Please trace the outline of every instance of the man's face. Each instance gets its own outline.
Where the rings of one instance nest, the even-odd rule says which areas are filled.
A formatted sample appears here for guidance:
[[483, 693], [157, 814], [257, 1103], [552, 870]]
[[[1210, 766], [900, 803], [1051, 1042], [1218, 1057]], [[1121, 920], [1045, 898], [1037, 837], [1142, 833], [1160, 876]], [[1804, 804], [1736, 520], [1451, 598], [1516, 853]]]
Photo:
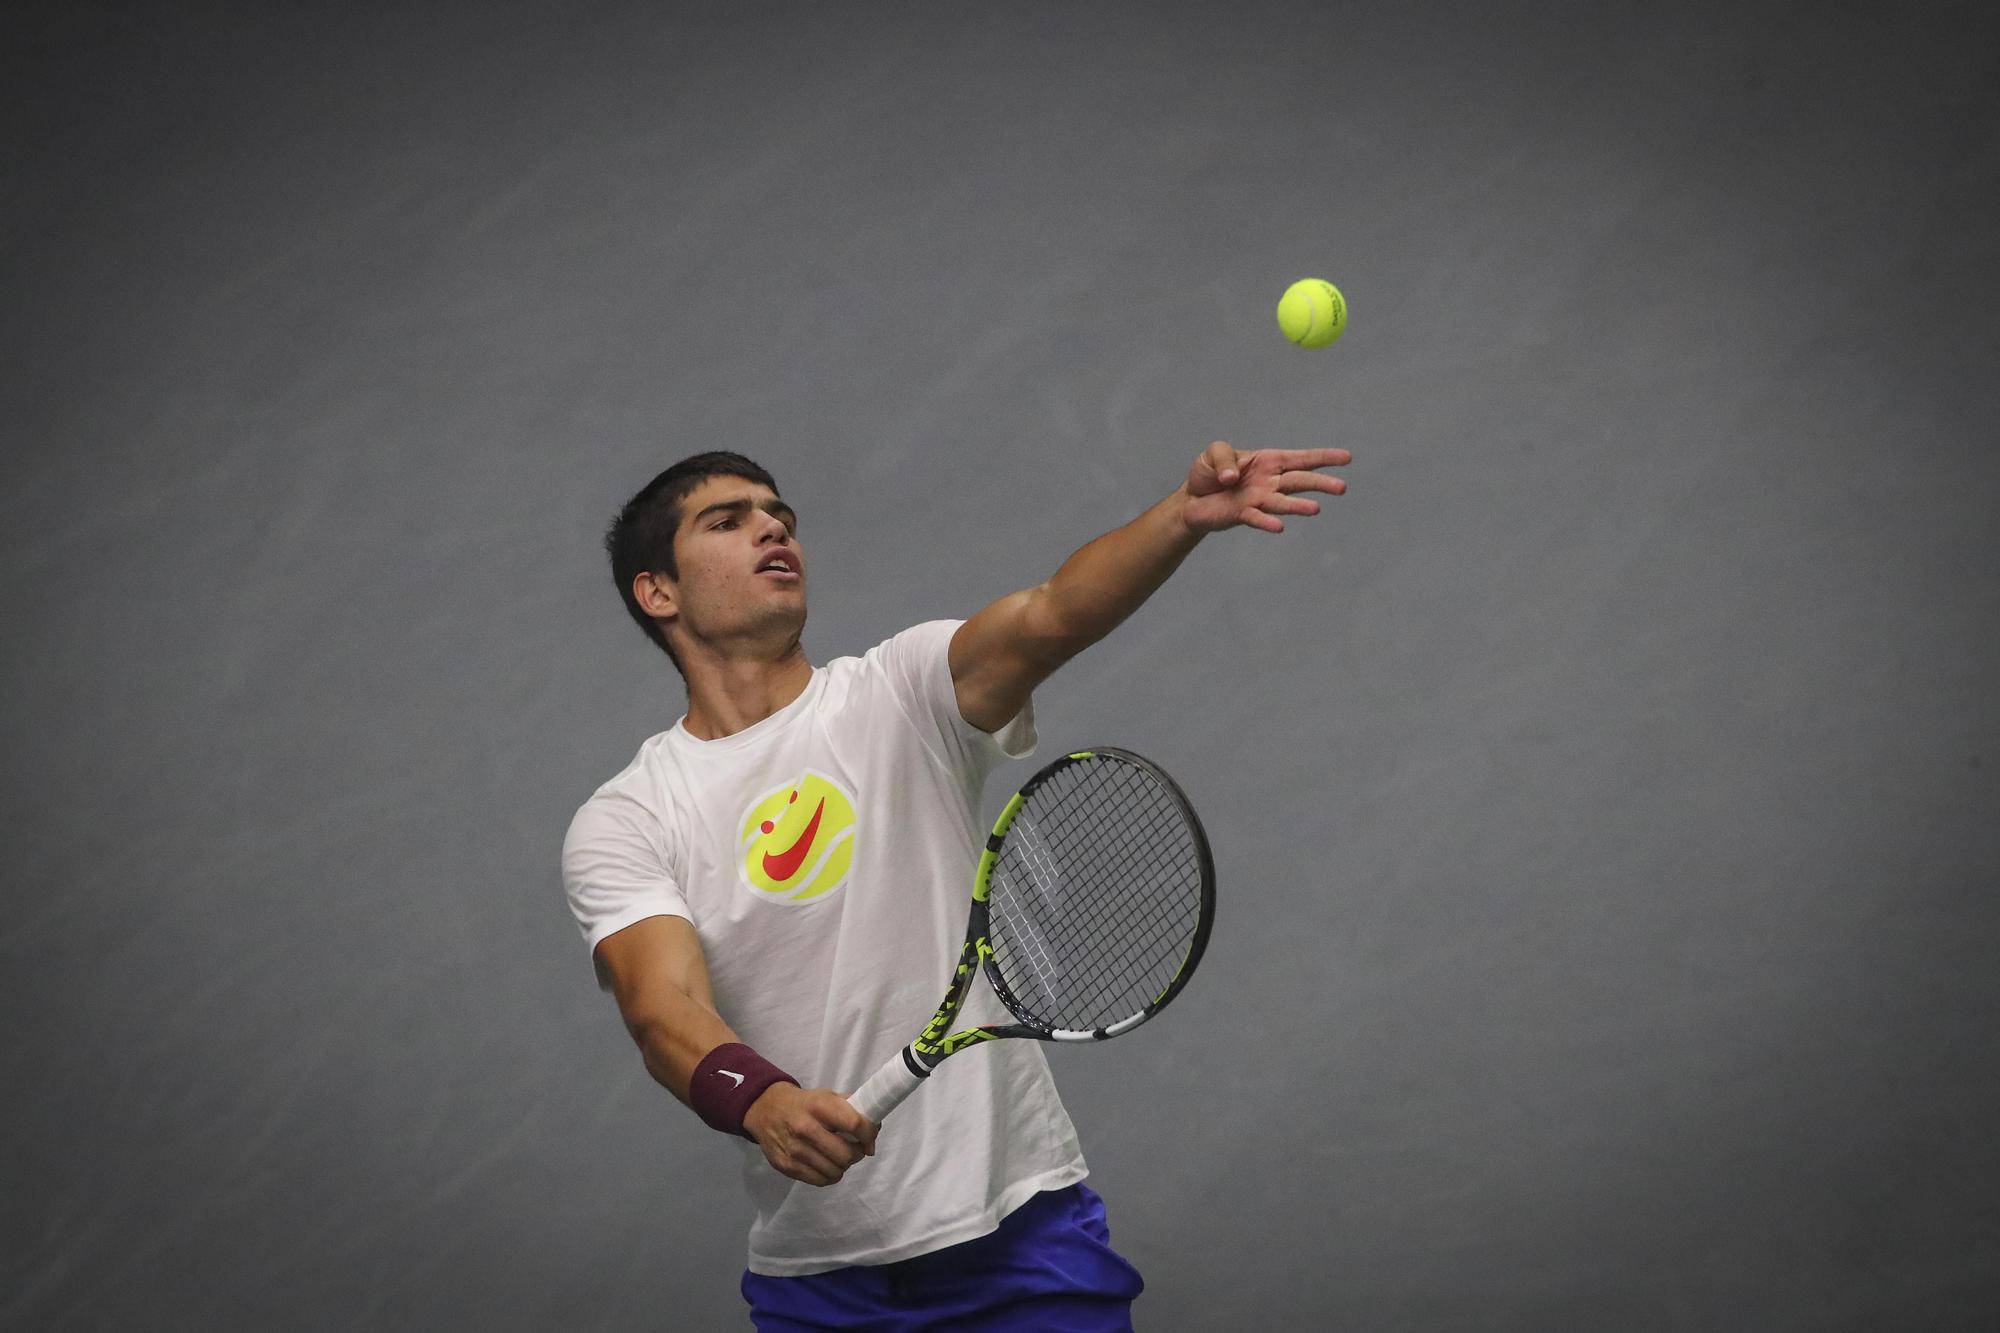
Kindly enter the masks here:
[[742, 637], [760, 637], [775, 630], [799, 631], [806, 614], [806, 573], [804, 557], [796, 538], [796, 517], [791, 508], [762, 484], [736, 477], [707, 478], [683, 500], [681, 520], [675, 536], [679, 617], [684, 629], [699, 639], [715, 642]]

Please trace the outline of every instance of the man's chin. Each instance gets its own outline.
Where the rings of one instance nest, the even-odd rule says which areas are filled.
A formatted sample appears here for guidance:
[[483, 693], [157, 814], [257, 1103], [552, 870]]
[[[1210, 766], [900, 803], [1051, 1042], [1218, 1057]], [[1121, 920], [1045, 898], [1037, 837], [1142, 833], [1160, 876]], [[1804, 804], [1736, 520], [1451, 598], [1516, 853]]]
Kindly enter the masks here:
[[754, 618], [756, 629], [760, 633], [797, 635], [804, 627], [807, 617], [806, 599], [801, 595], [795, 598], [781, 599], [772, 598], [765, 603]]

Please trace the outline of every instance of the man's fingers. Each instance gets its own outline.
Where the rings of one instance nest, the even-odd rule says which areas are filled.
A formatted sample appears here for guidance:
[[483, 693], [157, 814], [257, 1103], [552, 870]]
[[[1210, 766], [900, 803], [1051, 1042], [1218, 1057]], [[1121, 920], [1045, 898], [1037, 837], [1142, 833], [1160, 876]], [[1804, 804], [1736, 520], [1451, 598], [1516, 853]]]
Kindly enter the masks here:
[[1216, 441], [1209, 445], [1199, 461], [1223, 486], [1232, 485], [1240, 479], [1240, 468], [1243, 461], [1233, 447], [1226, 442]]
[[843, 1174], [845, 1167], [830, 1160], [811, 1143], [801, 1140], [794, 1143], [787, 1155], [789, 1160], [796, 1170], [788, 1173], [796, 1178], [817, 1186], [825, 1186], [837, 1182]]
[[825, 1128], [814, 1127], [806, 1131], [805, 1136], [812, 1146], [828, 1161], [843, 1171], [866, 1155], [858, 1141]]
[[1305, 450], [1264, 450], [1258, 455], [1269, 465], [1274, 465], [1283, 471], [1318, 469], [1323, 467], [1342, 466], [1352, 461], [1352, 454], [1345, 449], [1328, 448]]
[[836, 1095], [824, 1104], [815, 1104], [815, 1111], [821, 1123], [836, 1132], [843, 1140], [860, 1145], [863, 1155], [873, 1156], [878, 1127], [861, 1114], [846, 1098]]
[[879, 1126], [848, 1104], [846, 1108], [848, 1113], [828, 1122], [846, 1139], [859, 1145], [866, 1156], [874, 1156]]
[[766, 1149], [767, 1160], [772, 1167], [787, 1177], [817, 1186], [825, 1186], [836, 1181], [841, 1173], [806, 1144], [794, 1140], [781, 1147], [774, 1145]]
[[866, 1155], [859, 1141], [858, 1131], [866, 1123], [845, 1099], [832, 1092], [820, 1093], [815, 1091], [808, 1104], [811, 1118], [797, 1125], [796, 1132], [810, 1143], [824, 1156], [843, 1170]]
[[1336, 495], [1343, 494], [1346, 488], [1344, 480], [1314, 472], [1292, 471], [1281, 474], [1277, 479], [1275, 485], [1280, 492], [1290, 494], [1302, 491], [1316, 491]]
[[1317, 501], [1280, 495], [1274, 495], [1261, 504], [1262, 511], [1267, 514], [1280, 515], [1311, 516], [1320, 513], [1320, 506]]
[[840, 1137], [845, 1141], [858, 1147], [863, 1157], [875, 1155], [875, 1131], [872, 1126], [864, 1130], [845, 1130], [840, 1132]]
[[1282, 520], [1271, 514], [1266, 513], [1254, 506], [1246, 506], [1240, 516], [1240, 521], [1248, 526], [1275, 533], [1281, 533], [1285, 530]]

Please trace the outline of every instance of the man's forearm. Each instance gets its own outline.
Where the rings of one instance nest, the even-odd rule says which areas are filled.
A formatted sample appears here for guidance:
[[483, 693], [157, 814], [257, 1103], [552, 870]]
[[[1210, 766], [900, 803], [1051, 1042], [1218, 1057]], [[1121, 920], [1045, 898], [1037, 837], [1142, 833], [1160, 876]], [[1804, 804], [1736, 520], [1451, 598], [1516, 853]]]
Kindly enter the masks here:
[[1136, 610], [1169, 578], [1202, 537], [1189, 529], [1181, 514], [1187, 492], [1183, 486], [1125, 526], [1097, 538], [1074, 553], [1038, 591], [1038, 623], [1064, 660], [1103, 638]]
[[706, 1054], [719, 1045], [741, 1041], [731, 1027], [710, 1008], [675, 987], [661, 987], [643, 1020], [627, 1022], [628, 1029], [640, 1050], [646, 1068], [653, 1078], [683, 1103], [689, 1102], [689, 1078]]
[[1239, 527], [1282, 533], [1286, 516], [1305, 517], [1319, 513], [1319, 503], [1305, 492], [1341, 494], [1345, 483], [1315, 471], [1351, 461], [1348, 452], [1334, 449], [1241, 451], [1217, 440], [1197, 459], [1181, 487], [1133, 521], [1079, 549], [1044, 583], [1006, 595], [979, 611], [953, 634], [950, 649], [950, 670], [961, 717], [982, 731], [995, 732], [1020, 713], [1042, 681], [1123, 622], [1171, 576], [1205, 533]]

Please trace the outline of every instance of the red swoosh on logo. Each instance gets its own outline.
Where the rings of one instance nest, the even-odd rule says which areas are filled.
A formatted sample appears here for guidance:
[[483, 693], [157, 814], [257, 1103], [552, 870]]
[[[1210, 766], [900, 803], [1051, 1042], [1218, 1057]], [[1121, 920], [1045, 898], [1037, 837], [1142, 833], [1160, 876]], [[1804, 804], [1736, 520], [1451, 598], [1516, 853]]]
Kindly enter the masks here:
[[807, 826], [793, 846], [782, 853], [775, 856], [768, 852], [763, 855], [763, 867], [766, 873], [773, 881], [782, 882], [791, 878], [800, 868], [816, 836], [824, 810], [825, 800], [822, 796]]

